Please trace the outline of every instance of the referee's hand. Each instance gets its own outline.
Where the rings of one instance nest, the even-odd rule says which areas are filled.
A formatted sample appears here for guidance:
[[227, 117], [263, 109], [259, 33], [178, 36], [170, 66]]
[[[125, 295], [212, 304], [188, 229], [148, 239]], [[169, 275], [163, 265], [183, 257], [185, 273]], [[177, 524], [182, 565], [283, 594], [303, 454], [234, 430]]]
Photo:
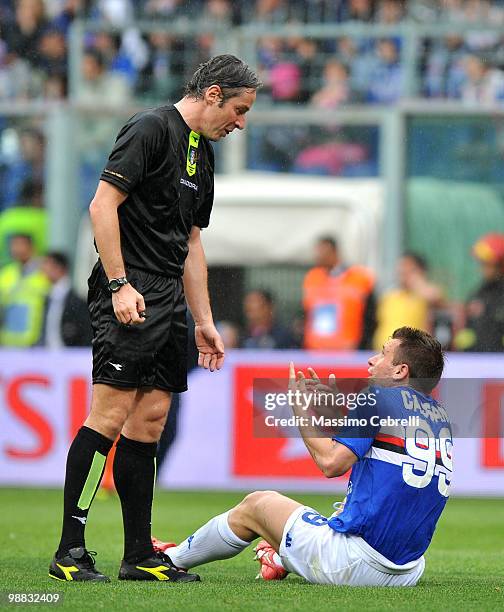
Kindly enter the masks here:
[[195, 326], [195, 341], [198, 352], [198, 365], [211, 371], [220, 370], [224, 361], [224, 344], [222, 338], [213, 324], [209, 323], [210, 324], [198, 325]]
[[117, 292], [112, 294], [112, 303], [115, 315], [119, 322], [129, 325], [142, 324], [145, 320], [144, 316], [145, 310], [145, 305], [143, 296], [139, 293], [128, 283], [120, 288]]

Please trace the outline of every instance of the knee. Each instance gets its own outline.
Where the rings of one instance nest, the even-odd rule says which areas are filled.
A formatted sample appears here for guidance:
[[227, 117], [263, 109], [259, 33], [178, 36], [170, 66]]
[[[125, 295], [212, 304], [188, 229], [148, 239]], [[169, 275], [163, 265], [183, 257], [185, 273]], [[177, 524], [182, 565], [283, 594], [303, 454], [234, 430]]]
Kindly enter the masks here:
[[158, 442], [163, 432], [165, 426], [166, 420], [166, 413], [164, 416], [160, 416], [157, 418], [152, 417], [148, 419], [145, 423], [145, 434], [148, 439], [152, 442]]
[[112, 440], [118, 436], [123, 426], [127, 416], [127, 407], [119, 406], [111, 407], [106, 411], [96, 409], [92, 409], [88, 417], [85, 422], [85, 425], [89, 426]]
[[240, 502], [236, 508], [237, 512], [251, 515], [255, 515], [260, 507], [262, 505], [273, 497], [280, 495], [277, 491], [268, 491], [256, 491], [249, 494]]
[[160, 404], [151, 407], [148, 413], [142, 412], [140, 415], [135, 413], [129, 418], [124, 427], [123, 432], [127, 437], [144, 442], [151, 443], [159, 441], [165, 425], [167, 417], [167, 409], [165, 405]]
[[150, 438], [152, 442], [158, 442], [162, 434], [166, 423], [168, 413], [167, 404], [161, 403], [156, 405], [155, 405], [149, 413], [145, 421], [145, 425], [146, 435]]

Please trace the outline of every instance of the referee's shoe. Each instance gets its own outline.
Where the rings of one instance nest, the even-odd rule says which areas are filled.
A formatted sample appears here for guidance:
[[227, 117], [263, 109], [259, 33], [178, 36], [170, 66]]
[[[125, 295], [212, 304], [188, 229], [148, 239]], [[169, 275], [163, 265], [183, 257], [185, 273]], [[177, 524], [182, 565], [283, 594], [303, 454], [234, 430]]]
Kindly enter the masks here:
[[88, 551], [83, 547], [76, 547], [70, 549], [66, 555], [61, 557], [55, 556], [49, 567], [49, 576], [54, 579], [62, 581], [81, 581], [104, 582], [110, 582], [110, 579], [95, 568], [95, 560], [96, 552], [92, 551]]
[[183, 582], [191, 582], [200, 581], [199, 575], [189, 573], [175, 566], [169, 557], [164, 552], [155, 552], [152, 556], [140, 562], [130, 564], [123, 560], [120, 569], [118, 576], [119, 580], [137, 580]]

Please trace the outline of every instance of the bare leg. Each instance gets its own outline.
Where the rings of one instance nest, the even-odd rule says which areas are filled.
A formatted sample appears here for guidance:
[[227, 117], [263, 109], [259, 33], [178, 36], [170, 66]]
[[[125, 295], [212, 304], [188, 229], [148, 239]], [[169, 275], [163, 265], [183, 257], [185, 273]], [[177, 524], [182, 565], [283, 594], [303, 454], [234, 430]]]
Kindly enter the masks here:
[[136, 394], [133, 407], [122, 429], [122, 434], [126, 437], [130, 439], [148, 443], [159, 441], [166, 421], [171, 401], [171, 393], [160, 389], [139, 389]]
[[275, 491], [257, 491], [246, 496], [242, 502], [229, 512], [229, 526], [236, 535], [245, 541], [252, 541], [259, 535], [269, 542], [278, 553], [285, 525], [290, 516], [301, 504]]
[[94, 384], [93, 389], [90, 413], [84, 423], [85, 426], [98, 432], [111, 440], [115, 439], [121, 430], [129, 415], [134, 406], [137, 390], [135, 389], [122, 389], [102, 384]]

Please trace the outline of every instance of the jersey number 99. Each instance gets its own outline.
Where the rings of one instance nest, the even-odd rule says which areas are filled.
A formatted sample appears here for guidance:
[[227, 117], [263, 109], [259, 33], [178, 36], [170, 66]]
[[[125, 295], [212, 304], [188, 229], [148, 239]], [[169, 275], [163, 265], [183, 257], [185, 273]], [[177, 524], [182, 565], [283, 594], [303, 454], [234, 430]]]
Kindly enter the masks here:
[[424, 488], [428, 486], [434, 476], [438, 475], [438, 491], [442, 495], [448, 498], [453, 468], [451, 452], [452, 448], [452, 439], [450, 430], [446, 427], [442, 428], [437, 437], [433, 432], [428, 422], [422, 419], [419, 426], [406, 427], [405, 449], [409, 457], [416, 460], [415, 465], [404, 461], [402, 471], [404, 481], [409, 485], [416, 488]]

